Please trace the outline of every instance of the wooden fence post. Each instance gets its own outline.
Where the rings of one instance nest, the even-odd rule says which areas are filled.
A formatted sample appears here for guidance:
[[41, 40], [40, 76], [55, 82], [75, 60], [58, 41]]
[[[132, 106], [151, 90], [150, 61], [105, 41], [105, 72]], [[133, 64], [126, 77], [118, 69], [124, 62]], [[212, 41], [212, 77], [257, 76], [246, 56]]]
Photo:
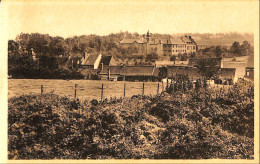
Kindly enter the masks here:
[[142, 96], [144, 96], [144, 83], [143, 83]]
[[43, 93], [43, 85], [41, 85], [41, 96]]
[[124, 98], [125, 96], [126, 91], [125, 93], [126, 86], [126, 83], [124, 83]]
[[101, 101], [103, 101], [103, 85], [102, 83], [101, 94]]
[[162, 92], [164, 92], [164, 84], [162, 80]]
[[168, 89], [168, 77], [167, 80], [167, 84], [166, 89]]
[[158, 82], [157, 89], [157, 96], [159, 93], [159, 84]]
[[75, 92], [74, 97], [76, 100], [77, 96], [77, 84], [75, 84]]

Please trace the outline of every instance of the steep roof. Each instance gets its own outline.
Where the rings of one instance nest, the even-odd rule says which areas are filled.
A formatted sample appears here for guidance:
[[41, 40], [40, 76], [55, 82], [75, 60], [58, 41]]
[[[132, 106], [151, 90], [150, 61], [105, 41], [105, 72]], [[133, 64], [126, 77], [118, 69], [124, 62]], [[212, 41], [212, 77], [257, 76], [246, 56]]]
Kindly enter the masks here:
[[122, 74], [122, 75], [127, 76], [153, 76], [154, 74], [155, 66], [128, 66], [124, 67]]
[[100, 64], [101, 63], [103, 63], [103, 65], [109, 65], [112, 58], [112, 56], [102, 56]]
[[94, 64], [99, 56], [101, 54], [91, 54], [86, 58], [88, 59], [85, 59], [82, 63], [82, 65], [94, 65]]

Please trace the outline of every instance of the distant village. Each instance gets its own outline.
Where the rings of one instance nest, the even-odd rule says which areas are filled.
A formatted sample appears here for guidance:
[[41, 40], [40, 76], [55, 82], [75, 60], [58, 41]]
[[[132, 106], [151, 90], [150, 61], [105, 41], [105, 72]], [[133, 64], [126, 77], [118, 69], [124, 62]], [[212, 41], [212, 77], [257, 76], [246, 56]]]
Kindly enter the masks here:
[[[84, 79], [106, 80], [115, 81], [160, 81], [164, 78], [170, 79], [177, 75], [185, 75], [192, 79], [196, 79], [202, 77], [197, 67], [199, 62], [206, 61], [214, 61], [220, 69], [219, 72], [219, 78], [223, 80], [228, 79], [235, 81], [237, 80], [235, 68], [223, 68], [223, 62], [221, 57], [211, 58], [196, 58], [196, 54], [198, 50], [198, 46], [195, 40], [190, 36], [185, 35], [178, 38], [171, 38], [167, 39], [153, 38], [151, 33], [148, 30], [147, 34], [137, 38], [125, 38], [119, 42], [122, 47], [126, 48], [131, 46], [136, 48], [139, 54], [146, 55], [151, 53], [155, 53], [159, 56], [173, 56], [176, 58], [172, 61], [155, 61], [153, 65], [136, 65], [118, 64], [112, 55], [102, 55], [102, 53], [90, 53], [84, 52], [83, 54], [71, 55], [61, 55], [57, 58], [58, 64], [77, 69], [84, 77]], [[253, 64], [249, 64], [246, 68], [245, 78], [253, 79], [253, 70], [254, 72]], [[188, 61], [182, 61], [177, 59], [183, 54], [188, 54]], [[34, 61], [37, 61], [37, 53], [36, 55], [31, 48], [31, 54]], [[166, 74], [163, 78], [161, 68], [166, 68]]]

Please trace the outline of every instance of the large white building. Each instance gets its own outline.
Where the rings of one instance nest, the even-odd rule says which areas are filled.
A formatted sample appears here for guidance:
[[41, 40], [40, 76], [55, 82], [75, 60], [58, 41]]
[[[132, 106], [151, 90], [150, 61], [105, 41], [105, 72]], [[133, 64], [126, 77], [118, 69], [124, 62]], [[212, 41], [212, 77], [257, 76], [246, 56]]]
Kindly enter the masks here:
[[185, 36], [178, 38], [158, 39], [153, 38], [149, 31], [148, 31], [146, 36], [145, 38], [143, 37], [135, 39], [128, 39], [126, 38], [121, 41], [120, 42], [121, 46], [126, 47], [133, 46], [137, 49], [139, 54], [148, 54], [152, 52], [156, 52], [160, 57], [162, 55], [167, 56], [165, 55], [172, 56], [177, 56], [177, 55], [186, 53], [188, 54], [192, 53], [197, 52], [197, 45], [195, 41], [193, 40], [191, 36]]

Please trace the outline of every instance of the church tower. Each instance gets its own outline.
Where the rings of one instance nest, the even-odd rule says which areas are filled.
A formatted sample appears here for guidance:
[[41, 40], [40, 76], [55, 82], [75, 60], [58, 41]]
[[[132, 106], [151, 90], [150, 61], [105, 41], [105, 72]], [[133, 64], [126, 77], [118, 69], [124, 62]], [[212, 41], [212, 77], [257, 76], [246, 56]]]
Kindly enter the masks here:
[[149, 29], [146, 35], [146, 41], [147, 39], [146, 46], [146, 56], [149, 52], [150, 54], [150, 46], [151, 36], [151, 32], [150, 34]]
[[150, 34], [149, 29], [146, 36], [146, 37], [148, 44], [150, 42], [151, 38], [151, 32]]

